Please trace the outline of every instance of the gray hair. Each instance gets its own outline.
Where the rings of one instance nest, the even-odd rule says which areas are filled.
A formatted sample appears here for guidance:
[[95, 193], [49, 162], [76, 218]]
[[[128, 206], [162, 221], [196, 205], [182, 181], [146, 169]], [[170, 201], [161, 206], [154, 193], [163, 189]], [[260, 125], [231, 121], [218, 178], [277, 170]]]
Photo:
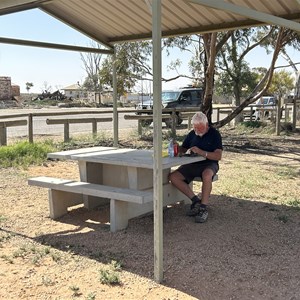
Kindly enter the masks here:
[[208, 122], [207, 116], [203, 113], [201, 112], [197, 112], [192, 118], [192, 124], [207, 124]]

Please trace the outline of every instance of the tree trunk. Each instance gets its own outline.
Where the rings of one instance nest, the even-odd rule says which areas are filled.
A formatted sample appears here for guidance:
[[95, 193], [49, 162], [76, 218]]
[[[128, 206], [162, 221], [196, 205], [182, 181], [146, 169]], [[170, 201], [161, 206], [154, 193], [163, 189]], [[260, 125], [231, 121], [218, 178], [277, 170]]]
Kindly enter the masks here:
[[207, 60], [207, 67], [205, 71], [205, 87], [203, 103], [201, 108], [202, 112], [206, 114], [210, 125], [212, 122], [212, 101], [213, 95], [214, 79], [214, 75], [216, 55], [216, 47], [217, 33], [213, 32], [215, 33], [206, 34], [203, 36], [204, 44]]

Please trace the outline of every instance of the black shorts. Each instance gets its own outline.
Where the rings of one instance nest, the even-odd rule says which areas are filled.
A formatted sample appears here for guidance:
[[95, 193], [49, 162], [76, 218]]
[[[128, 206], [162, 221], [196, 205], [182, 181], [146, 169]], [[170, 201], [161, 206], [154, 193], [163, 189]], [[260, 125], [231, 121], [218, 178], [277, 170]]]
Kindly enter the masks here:
[[214, 175], [218, 172], [219, 168], [219, 166], [217, 162], [213, 161], [206, 161], [204, 162], [198, 163], [194, 163], [180, 166], [177, 170], [178, 171], [184, 176], [185, 180], [185, 182], [189, 184], [195, 177], [201, 177], [202, 179], [202, 172], [206, 169], [208, 168], [212, 170], [214, 174], [212, 175]]

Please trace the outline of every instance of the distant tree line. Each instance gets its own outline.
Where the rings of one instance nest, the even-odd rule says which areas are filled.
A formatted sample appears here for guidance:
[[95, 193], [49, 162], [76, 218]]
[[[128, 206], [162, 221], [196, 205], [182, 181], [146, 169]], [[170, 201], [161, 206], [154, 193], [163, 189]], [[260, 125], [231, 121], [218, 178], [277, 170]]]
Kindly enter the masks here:
[[[283, 69], [292, 66], [297, 73], [297, 62], [292, 61], [287, 52], [288, 46], [300, 51], [300, 37], [298, 33], [288, 29], [275, 26], [263, 26], [259, 27], [212, 33], [167, 38], [163, 40], [163, 47], [169, 56], [176, 47], [183, 53], [191, 53], [191, 58], [188, 63], [189, 69], [189, 74], [179, 74], [178, 69], [183, 63], [181, 59], [177, 58], [172, 61], [168, 67], [176, 71], [178, 75], [171, 78], [161, 78], [166, 82], [182, 77], [189, 78], [192, 85], [204, 87], [204, 100], [200, 108], [211, 121], [213, 93], [233, 99], [233, 104], [237, 107], [229, 116], [213, 125], [220, 127], [228, 123], [233, 119], [239, 116], [243, 109], [264, 95], [268, 94], [276, 94], [279, 98], [292, 91], [295, 85], [292, 73]], [[151, 41], [124, 43], [116, 45], [117, 91], [118, 97], [133, 90], [139, 80], [152, 80], [153, 76], [151, 62], [152, 45]], [[85, 89], [101, 93], [107, 88], [112, 88], [112, 75], [113, 57], [94, 53], [80, 54], [87, 76], [82, 86]], [[247, 54], [261, 46], [272, 59], [268, 68], [257, 68], [251, 69], [246, 59]], [[282, 66], [276, 65], [279, 55], [286, 59], [288, 65]], [[93, 47], [102, 47], [94, 43]]]

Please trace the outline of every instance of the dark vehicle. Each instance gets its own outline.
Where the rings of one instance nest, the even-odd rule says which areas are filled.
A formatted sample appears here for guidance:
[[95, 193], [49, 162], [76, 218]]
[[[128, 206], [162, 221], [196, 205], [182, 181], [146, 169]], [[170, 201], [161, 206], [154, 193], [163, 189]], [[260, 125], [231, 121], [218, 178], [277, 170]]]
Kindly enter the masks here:
[[[182, 88], [174, 90], [168, 90], [162, 91], [162, 98], [161, 102], [162, 104], [162, 108], [180, 108], [199, 107], [202, 102], [203, 96], [203, 88], [193, 88], [187, 87], [189, 88]], [[137, 105], [137, 110], [138, 110], [137, 114], [143, 114], [142, 110], [148, 109], [153, 109], [153, 101], [151, 98], [150, 100], [141, 102]], [[180, 112], [176, 112], [176, 125], [180, 125], [183, 121], [180, 115]], [[152, 121], [150, 120], [143, 120], [143, 126], [150, 125]], [[165, 122], [168, 127], [172, 127], [172, 120], [166, 120]], [[152, 112], [148, 112], [148, 114], [152, 114]]]

